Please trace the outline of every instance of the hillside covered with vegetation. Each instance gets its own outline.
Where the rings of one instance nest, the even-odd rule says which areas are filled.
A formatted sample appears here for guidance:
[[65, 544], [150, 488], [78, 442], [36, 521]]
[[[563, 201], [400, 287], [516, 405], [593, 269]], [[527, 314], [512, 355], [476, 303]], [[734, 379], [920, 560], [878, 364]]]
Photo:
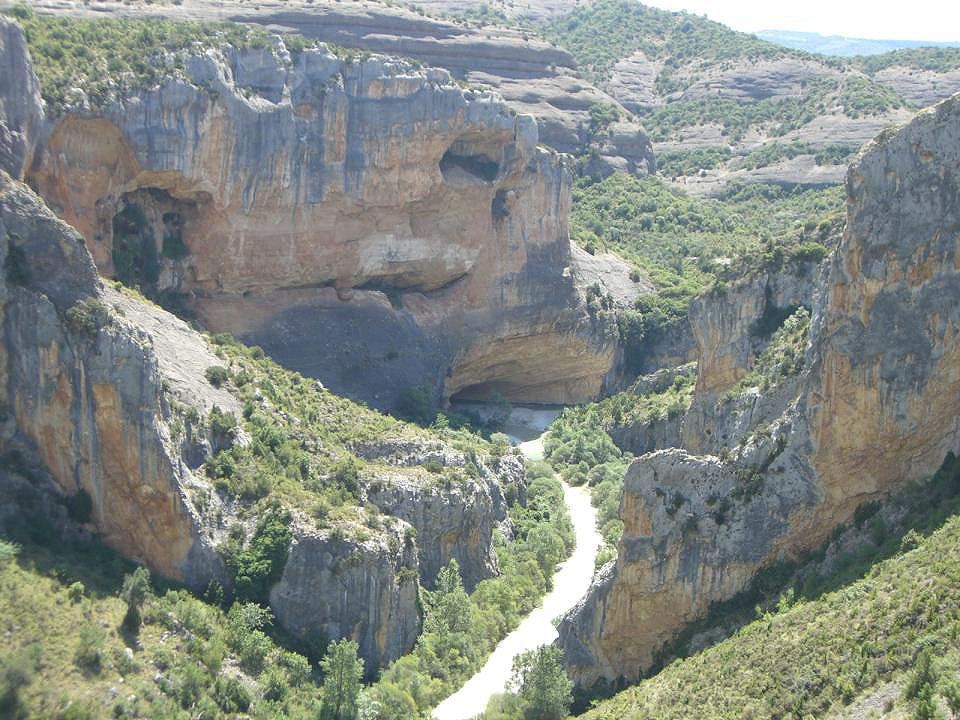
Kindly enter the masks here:
[[[750, 591], [715, 609], [712, 616], [679, 639], [671, 651], [678, 657], [648, 679], [599, 704], [583, 716], [589, 720], [687, 718], [883, 717], [929, 719], [955, 716], [960, 710], [960, 523], [959, 474], [957, 460], [950, 456], [933, 479], [909, 489], [885, 506], [872, 505], [862, 509], [848, 528], [838, 530], [826, 552], [806, 558], [804, 562], [779, 566], [758, 577]], [[728, 638], [699, 651], [690, 641], [712, 627], [727, 627]]]
[[[527, 506], [514, 505], [510, 511], [515, 530], [511, 540], [499, 539], [495, 547], [502, 574], [481, 582], [470, 596], [465, 592], [455, 562], [441, 573], [434, 591], [422, 590], [424, 629], [413, 652], [390, 665], [375, 683], [362, 690], [355, 644], [332, 643], [326, 649], [298, 645], [275, 625], [269, 607], [240, 598], [230, 599], [215, 585], [202, 595], [193, 594], [134, 565], [93, 540], [62, 539], [46, 515], [28, 511], [8, 536], [0, 538], [0, 615], [9, 641], [0, 650], [0, 715], [14, 719], [42, 717], [60, 720], [98, 720], [103, 717], [190, 718], [303, 718], [351, 716], [326, 714], [336, 693], [349, 693], [370, 720], [405, 720], [422, 716], [478, 669], [495, 644], [533, 608], [548, 589], [555, 564], [567, 556], [574, 541], [557, 480], [535, 472]], [[358, 675], [346, 689], [335, 679], [334, 661]]]
[[[847, 132], [831, 138], [832, 128], [850, 125], [851, 120], [871, 118], [873, 122], [902, 122], [904, 109], [917, 107], [916, 102], [899, 94], [897, 82], [879, 71], [894, 69], [905, 79], [918, 72], [947, 73], [960, 67], [960, 48], [941, 47], [898, 50], [873, 56], [850, 58], [830, 57], [792, 49], [729, 28], [700, 15], [657, 9], [633, 0], [598, 0], [578, 6], [542, 24], [543, 37], [572, 53], [583, 76], [599, 85], [638, 116], [653, 143], [667, 146], [657, 159], [658, 172], [666, 177], [693, 176], [703, 170], [745, 171], [803, 155], [818, 166], [841, 163], [876, 131]], [[936, 79], [926, 79], [934, 85], [920, 97], [938, 97]], [[939, 96], [949, 95], [957, 83], [948, 81]], [[629, 59], [642, 65], [643, 71], [619, 62]], [[819, 177], [808, 169], [793, 177]]]
[[843, 224], [844, 200], [841, 188], [789, 191], [771, 185], [751, 185], [732, 188], [724, 198], [698, 198], [653, 177], [637, 178], [619, 172], [603, 180], [580, 179], [574, 188], [570, 226], [571, 238], [590, 252], [611, 251], [627, 260], [651, 279], [659, 294], [638, 299], [636, 309], [621, 313], [620, 326], [631, 368], [639, 372], [651, 342], [685, 326], [690, 299], [712, 287], [795, 260], [819, 260], [825, 257]]

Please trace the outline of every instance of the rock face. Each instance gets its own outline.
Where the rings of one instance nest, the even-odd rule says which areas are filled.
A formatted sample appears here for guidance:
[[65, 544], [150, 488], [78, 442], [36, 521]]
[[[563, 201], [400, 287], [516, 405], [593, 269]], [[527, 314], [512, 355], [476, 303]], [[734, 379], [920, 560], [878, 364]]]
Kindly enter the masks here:
[[0, 18], [0, 169], [17, 178], [21, 177], [32, 155], [35, 139], [42, 126], [43, 112], [37, 80], [31, 65], [23, 36], [15, 24]]
[[[819, 277], [817, 262], [790, 262], [780, 271], [763, 273], [746, 279], [733, 288], [715, 291], [694, 300], [689, 311], [690, 322], [698, 352], [697, 386], [692, 405], [684, 420], [682, 446], [693, 452], [714, 452], [729, 442], [721, 428], [726, 420], [725, 411], [717, 409], [717, 402], [721, 394], [735, 385], [748, 371], [754, 359], [784, 318], [801, 306], [811, 309]], [[785, 408], [781, 405], [777, 414]]]
[[[504, 493], [505, 487], [518, 494], [526, 492], [523, 460], [512, 454], [507, 454], [486, 464], [478, 458], [475, 465], [477, 477], [456, 486], [426, 485], [399, 474], [395, 477], [381, 476], [367, 491], [367, 499], [385, 513], [401, 519], [410, 524], [416, 531], [420, 575], [426, 585], [432, 586], [440, 570], [456, 559], [465, 586], [470, 592], [480, 580], [495, 576], [498, 570], [492, 544], [493, 530], [507, 519], [507, 503]], [[412, 457], [422, 464], [431, 460], [445, 467], [465, 467], [470, 460], [458, 451], [452, 451], [447, 447], [436, 447], [431, 450], [420, 447]]]
[[[213, 331], [228, 331], [262, 347], [287, 366], [321, 379], [333, 390], [391, 410], [404, 388], [424, 386], [436, 397], [461, 393], [484, 397], [496, 389], [513, 402], [573, 403], [597, 397], [618, 360], [616, 333], [610, 315], [589, 315], [570, 267], [573, 261], [566, 225], [571, 177], [568, 160], [537, 147], [539, 129], [532, 117], [515, 115], [496, 96], [460, 89], [445, 70], [424, 70], [382, 58], [349, 61], [312, 49], [291, 58], [279, 40], [274, 48], [244, 51], [231, 48], [186, 57], [184, 78], [170, 78], [154, 89], [137, 92], [97, 114], [78, 111], [49, 124], [29, 179], [63, 218], [82, 231], [100, 270], [178, 297]], [[159, 268], [152, 274], [142, 272], [130, 249], [148, 247]]]
[[[260, 25], [283, 32], [292, 31], [343, 47], [410, 58], [429, 65], [445, 69], [476, 86], [499, 91], [513, 110], [534, 115], [541, 127], [541, 141], [561, 152], [582, 154], [590, 142], [583, 129], [590, 125], [590, 107], [596, 104], [620, 105], [612, 96], [579, 77], [572, 56], [564, 50], [550, 45], [527, 31], [500, 26], [475, 29], [448, 19], [426, 16], [405, 7], [384, 3], [341, 3], [337, 0], [269, 0], [252, 5], [241, 1], [185, 0], [175, 5], [94, 3], [82, 5], [40, 0], [33, 7], [42, 12], [102, 17], [106, 14], [137, 17], [159, 16], [179, 19], [229, 21]], [[627, 131], [617, 134], [599, 155], [603, 173], [625, 168], [638, 174], [653, 172], [653, 153], [640, 123], [630, 117]], [[526, 4], [517, 12], [507, 9], [510, 14], [541, 18], [564, 8], [562, 3]], [[448, 7], [442, 3], [416, 3], [439, 13], [464, 10], [462, 2]], [[0, 0], [0, 8], [9, 3]]]
[[[805, 370], [796, 383], [796, 397], [767, 429], [728, 451], [726, 462], [710, 456], [694, 456], [679, 448], [638, 458], [628, 471], [621, 511], [625, 526], [617, 563], [599, 580], [583, 603], [561, 623], [560, 634], [572, 675], [584, 686], [599, 678], [636, 680], [679, 629], [705, 612], [712, 602], [727, 599], [744, 589], [759, 568], [821, 545], [837, 525], [849, 520], [858, 506], [932, 474], [947, 454], [960, 448], [958, 377], [960, 272], [956, 261], [960, 187], [960, 96], [921, 113], [903, 130], [880, 135], [851, 168], [846, 182], [849, 196], [847, 230], [817, 285]], [[715, 390], [735, 380], [732, 358], [740, 346], [736, 343], [701, 364], [702, 391]]]
[[0, 245], [6, 276], [0, 280], [4, 341], [0, 349], [1, 403], [13, 417], [17, 430], [10, 447], [23, 446], [42, 460], [65, 495], [85, 491], [92, 500], [91, 520], [108, 544], [151, 565], [159, 573], [202, 587], [211, 579], [225, 582], [224, 566], [209, 537], [201, 530], [187, 491], [196, 482], [169, 431], [170, 409], [162, 386], [165, 379], [173, 394], [204, 410], [215, 402], [225, 409], [237, 404], [224, 393], [214, 392], [202, 378], [163, 373], [171, 354], [196, 353], [202, 363], [215, 364], [215, 358], [198, 334], [189, 334], [192, 344], [162, 347], [150, 330], [133, 325], [104, 302], [109, 299], [99, 287], [96, 270], [80, 236], [46, 209], [32, 192], [3, 173], [0, 185]]
[[404, 538], [402, 528], [392, 530], [388, 539], [381, 536], [362, 542], [335, 536], [330, 531], [320, 532], [302, 528], [295, 532], [281, 580], [270, 590], [270, 605], [287, 631], [301, 641], [322, 649], [327, 641], [347, 637], [357, 640], [359, 647], [358, 654], [364, 659], [367, 675], [372, 677], [378, 668], [408, 652], [413, 647], [420, 630], [418, 607], [418, 574], [415, 543]]
[[[238, 415], [243, 411], [235, 397], [205, 380], [204, 370], [221, 362], [203, 337], [172, 315], [129, 294], [102, 287], [81, 236], [54, 216], [26, 186], [0, 172], [0, 365], [0, 463], [14, 463], [17, 457], [37, 458], [61, 497], [85, 493], [92, 503], [87, 525], [109, 546], [165, 575], [202, 592], [212, 580], [228, 588], [231, 583], [219, 548], [236, 516], [234, 504], [221, 500], [204, 475], [193, 471], [211, 456], [212, 442], [203, 420], [177, 433], [191, 407], [203, 418], [215, 406]], [[510, 454], [495, 462], [478, 459], [481, 479], [464, 487], [426, 488], [408, 480], [401, 493], [374, 495], [393, 516], [382, 531], [363, 541], [296, 521], [283, 575], [269, 599], [279, 625], [305, 643], [352, 636], [358, 642], [369, 673], [412, 649], [418, 633], [418, 554], [424, 558], [426, 581], [431, 582], [439, 568], [456, 557], [471, 584], [496, 572], [490, 545], [494, 526], [506, 517], [503, 487], [510, 486], [523, 493], [523, 462]], [[0, 472], [0, 500], [21, 495]], [[435, 453], [465, 461], [461, 454], [437, 441]], [[427, 460], [421, 449], [409, 457], [413, 465]], [[205, 497], [202, 510], [194, 500]]]

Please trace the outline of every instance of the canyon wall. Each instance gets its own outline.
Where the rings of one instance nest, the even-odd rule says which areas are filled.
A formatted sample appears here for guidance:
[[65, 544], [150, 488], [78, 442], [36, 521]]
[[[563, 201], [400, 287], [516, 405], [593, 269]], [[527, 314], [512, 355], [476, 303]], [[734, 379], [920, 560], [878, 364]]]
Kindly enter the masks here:
[[[558, 151], [581, 156], [591, 151], [591, 171], [604, 176], [617, 169], [641, 175], [654, 172], [652, 147], [641, 124], [611, 95], [579, 76], [573, 57], [565, 50], [548, 44], [534, 32], [500, 26], [474, 28], [453, 18], [431, 17], [410, 7], [378, 2], [344, 3], [334, 0], [270, 0], [253, 4], [228, 0], [184, 0], [175, 4], [93, 2], [81, 4], [64, 3], [53, 0], [36, 0], [32, 4], [38, 12], [94, 17], [159, 17], [185, 20], [230, 21], [266, 27], [274, 32], [293, 32], [342, 47], [414, 59], [418, 62], [450, 71], [455, 77], [481, 89], [498, 91], [513, 110], [534, 116], [541, 128], [541, 141]], [[618, 108], [621, 119], [598, 138], [590, 129], [590, 109], [598, 104]], [[0, 0], [0, 8], [13, 6], [12, 0]]]
[[[903, 129], [884, 133], [868, 146], [848, 171], [848, 227], [815, 286], [812, 320], [803, 373], [792, 382], [793, 398], [778, 400], [785, 408], [780, 416], [720, 451], [714, 438], [694, 437], [702, 424], [684, 428], [684, 441], [719, 455], [693, 455], [685, 449], [667, 449], [635, 460], [627, 473], [621, 511], [625, 526], [616, 564], [605, 569], [583, 602], [561, 622], [560, 634], [570, 673], [584, 687], [602, 678], [637, 680], [654, 662], [657, 653], [690, 621], [703, 616], [713, 602], [728, 599], [745, 588], [758, 569], [820, 546], [838, 524], [849, 521], [858, 506], [933, 474], [948, 453], [960, 449], [960, 336], [960, 263], [958, 256], [960, 217], [960, 95], [921, 113]], [[728, 307], [715, 306], [712, 330], [701, 334], [701, 375], [694, 407], [704, 407], [746, 372], [740, 341], [757, 313], [740, 300]], [[802, 293], [788, 293], [781, 302], [802, 301]]]
[[[214, 407], [241, 417], [242, 405], [232, 390], [210, 384], [206, 370], [224, 362], [216, 347], [186, 323], [135, 293], [100, 280], [91, 250], [107, 268], [118, 256], [97, 231], [119, 229], [102, 203], [58, 208], [86, 231], [89, 240], [55, 215], [32, 190], [5, 171], [24, 172], [36, 143], [50, 149], [35, 81], [18, 28], [0, 17], [0, 67], [17, 70], [21, 82], [0, 84], [0, 144], [4, 164], [0, 172], [0, 455], [2, 496], [18, 498], [25, 483], [53, 495], [47, 506], [76, 508], [74, 521], [123, 554], [200, 592], [216, 581], [229, 591], [231, 582], [222, 551], [232, 527], [254, 528], [258, 514], [240, 512], [242, 503], [215, 490], [203, 469], [217, 450], [251, 442], [244, 430], [219, 437], [206, 422]], [[291, 542], [282, 576], [269, 593], [278, 624], [305, 643], [348, 636], [358, 641], [369, 673], [410, 650], [419, 631], [418, 581], [431, 582], [443, 565], [456, 557], [471, 585], [497, 572], [491, 544], [494, 526], [506, 518], [505, 487], [524, 495], [524, 466], [515, 456], [475, 459], [478, 477], [455, 487], [421, 486], [407, 473], [401, 486], [389, 466], [418, 466], [434, 458], [442, 465], [466, 466], [467, 458], [437, 438], [425, 445], [383, 437], [377, 446], [355, 449], [378, 468], [361, 493], [377, 500], [392, 517], [377, 532], [353, 533], [321, 527], [292, 507]], [[124, 209], [138, 204], [144, 225], [153, 224], [165, 243], [193, 217], [198, 205], [213, 202], [214, 192], [187, 185], [179, 171], [146, 171], [115, 134], [73, 135], [74, 123], [89, 131], [112, 127], [105, 118], [75, 116], [52, 128], [55, 136], [68, 141], [55, 160], [71, 167], [51, 196], [69, 199], [106, 183], [121, 198], [125, 190], [111, 183], [132, 182]], [[179, 290], [185, 264], [167, 257], [155, 285]], [[249, 258], [229, 267], [236, 275], [257, 267]], [[225, 152], [231, 153], [250, 138], [236, 135]], [[39, 175], [34, 177], [54, 184], [55, 176]], [[507, 134], [512, 137], [514, 120], [506, 120]], [[260, 183], [253, 170], [248, 189]], [[146, 176], [150, 189], [135, 186]], [[138, 167], [133, 179], [123, 174]], [[169, 162], [177, 159], [156, 149]]]
[[[58, 214], [83, 234], [100, 270], [176, 303], [213, 331], [227, 331], [263, 348], [286, 366], [323, 380], [332, 390], [393, 410], [404, 390], [421, 385], [437, 398], [458, 394], [486, 399], [495, 389], [513, 402], [572, 403], [596, 398], [620, 362], [612, 313], [588, 314], [583, 297], [585, 285], [567, 234], [571, 176], [569, 159], [538, 147], [538, 126], [531, 116], [517, 115], [494, 94], [461, 89], [445, 69], [424, 69], [382, 57], [343, 60], [319, 49], [289, 55], [278, 36], [273, 47], [245, 51], [230, 47], [187, 55], [184, 72], [151, 89], [132, 90], [104, 110], [93, 111], [80, 92], [65, 116], [47, 122], [28, 179]], [[614, 268], [626, 279], [628, 267]]]

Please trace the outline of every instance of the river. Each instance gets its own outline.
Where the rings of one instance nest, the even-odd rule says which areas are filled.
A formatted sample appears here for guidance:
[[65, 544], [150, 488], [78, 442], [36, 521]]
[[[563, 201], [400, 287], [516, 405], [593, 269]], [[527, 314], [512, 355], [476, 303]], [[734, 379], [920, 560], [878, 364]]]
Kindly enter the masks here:
[[[468, 720], [483, 712], [492, 695], [504, 692], [511, 677], [513, 658], [520, 653], [554, 642], [558, 635], [552, 621], [571, 609], [589, 588], [594, 572], [594, 561], [602, 541], [596, 526], [596, 515], [587, 489], [563, 484], [564, 498], [574, 526], [577, 546], [570, 558], [559, 566], [553, 578], [553, 588], [545, 597], [542, 604], [523, 620], [519, 626], [499, 643], [482, 668], [459, 690], [435, 708], [432, 715], [435, 720]], [[505, 429], [518, 444], [524, 455], [531, 459], [543, 459], [542, 433], [558, 411], [518, 408], [513, 414]]]

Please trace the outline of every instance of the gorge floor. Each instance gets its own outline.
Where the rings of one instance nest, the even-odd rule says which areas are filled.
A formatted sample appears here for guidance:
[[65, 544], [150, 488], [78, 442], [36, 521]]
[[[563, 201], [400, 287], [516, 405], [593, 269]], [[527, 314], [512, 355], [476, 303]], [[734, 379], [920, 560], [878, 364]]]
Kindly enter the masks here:
[[[521, 653], [552, 642], [559, 636], [552, 621], [570, 610], [585, 595], [593, 578], [595, 559], [602, 542], [596, 521], [596, 512], [587, 489], [583, 487], [575, 487], [563, 482], [564, 500], [574, 526], [576, 541], [576, 547], [570, 558], [559, 566], [553, 578], [553, 587], [544, 600], [518, 627], [500, 642], [483, 667], [460, 689], [435, 708], [432, 715], [435, 720], [468, 720], [482, 713], [492, 696], [505, 691], [511, 678], [513, 659]], [[542, 435], [518, 444], [526, 458], [533, 460], [543, 459]]]

